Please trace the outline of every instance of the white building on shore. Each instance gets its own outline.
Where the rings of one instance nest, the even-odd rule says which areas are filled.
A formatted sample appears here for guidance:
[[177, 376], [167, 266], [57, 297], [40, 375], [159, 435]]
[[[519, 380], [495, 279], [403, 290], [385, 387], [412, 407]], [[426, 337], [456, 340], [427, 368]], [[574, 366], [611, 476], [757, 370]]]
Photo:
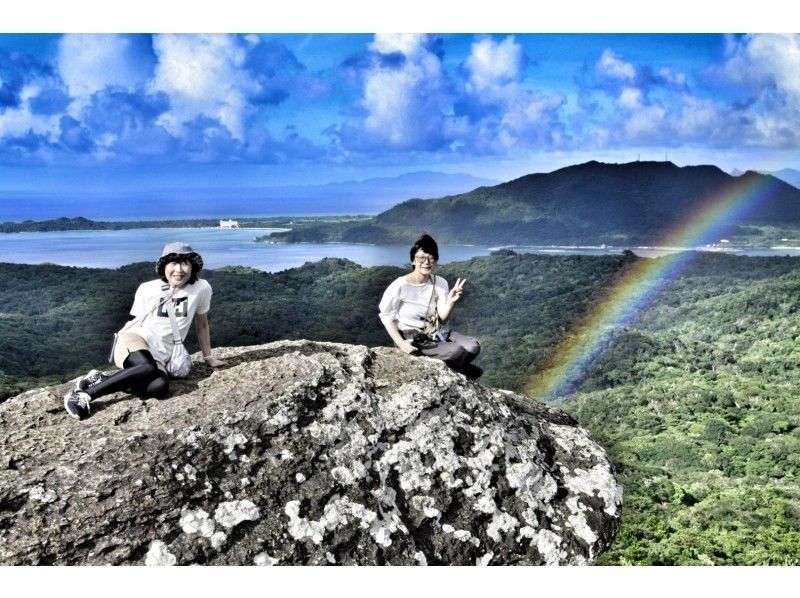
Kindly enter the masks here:
[[229, 229], [234, 228], [239, 228], [239, 226], [238, 221], [230, 219], [225, 220], [221, 219], [219, 223], [220, 228], [225, 228]]

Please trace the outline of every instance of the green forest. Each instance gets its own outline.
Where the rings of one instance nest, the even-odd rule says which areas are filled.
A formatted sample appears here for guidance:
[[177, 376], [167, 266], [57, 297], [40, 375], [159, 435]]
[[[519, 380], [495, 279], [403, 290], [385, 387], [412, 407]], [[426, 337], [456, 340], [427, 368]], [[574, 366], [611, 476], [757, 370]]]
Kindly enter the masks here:
[[[633, 324], [619, 332], [575, 392], [558, 404], [588, 429], [609, 454], [625, 489], [622, 526], [613, 547], [601, 557], [601, 564], [800, 564], [800, 397], [795, 380], [800, 359], [797, 298], [800, 294], [800, 259], [747, 257], [697, 253], [683, 272]], [[466, 277], [465, 293], [450, 324], [454, 329], [479, 337], [484, 348], [477, 363], [484, 368], [483, 384], [520, 391], [547, 365], [553, 350], [639, 258], [632, 254], [600, 256], [539, 256], [502, 252], [442, 266], [436, 271], [450, 281]], [[153, 277], [151, 264], [142, 263], [115, 270], [0, 264], [0, 397], [7, 398], [27, 389], [66, 380], [104, 364], [113, 332], [125, 321], [137, 284]], [[202, 273], [214, 289], [210, 318], [213, 346], [233, 346], [301, 338], [371, 345], [391, 344], [377, 317], [377, 304], [385, 287], [405, 270], [394, 267], [364, 268], [343, 259], [327, 259], [275, 274], [235, 266]], [[190, 350], [196, 350], [196, 341], [190, 336]]]

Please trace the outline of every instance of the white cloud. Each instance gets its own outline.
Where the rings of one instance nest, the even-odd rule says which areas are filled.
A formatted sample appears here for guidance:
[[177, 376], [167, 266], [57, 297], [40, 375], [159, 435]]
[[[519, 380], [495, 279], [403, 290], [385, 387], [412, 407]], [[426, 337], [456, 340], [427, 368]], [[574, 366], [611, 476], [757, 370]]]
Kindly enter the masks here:
[[20, 90], [19, 95], [20, 101], [24, 103], [37, 96], [41, 93], [42, 89], [37, 83], [31, 83], [26, 85]]
[[627, 109], [636, 109], [641, 107], [643, 95], [641, 90], [631, 87], [626, 87], [621, 92], [617, 100], [618, 105]]
[[729, 59], [724, 66], [723, 72], [729, 80], [743, 87], [749, 99], [755, 99], [734, 114], [739, 128], [740, 143], [765, 147], [789, 148], [796, 147], [800, 142], [798, 127], [800, 120], [800, 34], [757, 34], [745, 36], [739, 39], [730, 38], [728, 46]]
[[11, 137], [21, 137], [31, 133], [45, 137], [51, 141], [56, 141], [59, 133], [60, 115], [48, 115], [34, 114], [30, 107], [30, 100], [38, 96], [41, 90], [37, 84], [27, 84], [20, 91], [20, 104], [16, 107], [0, 110], [0, 139]]
[[668, 67], [661, 67], [658, 72], [661, 78], [667, 82], [673, 85], [678, 87], [682, 87], [686, 85], [686, 78], [685, 74], [674, 70]]
[[731, 49], [733, 55], [726, 65], [726, 72], [734, 81], [759, 85], [766, 83], [774, 84], [778, 92], [784, 94], [787, 100], [796, 105], [800, 105], [800, 78], [798, 74], [800, 67], [800, 34], [786, 34], [780, 35], [758, 34], [744, 37], [737, 46]]
[[429, 36], [417, 33], [403, 34], [378, 33], [369, 45], [370, 49], [376, 52], [384, 54], [401, 53], [407, 57], [412, 57], [426, 53], [425, 44]]
[[490, 92], [520, 78], [524, 56], [522, 46], [516, 43], [513, 36], [509, 36], [498, 44], [488, 37], [472, 44], [471, 53], [463, 64], [470, 75], [467, 84], [468, 91], [475, 93]]
[[636, 69], [632, 64], [624, 61], [611, 50], [606, 48], [596, 66], [596, 70], [599, 74], [608, 76], [615, 79], [632, 80], [636, 77]]
[[400, 52], [406, 57], [402, 65], [389, 67], [377, 65], [366, 73], [362, 106], [368, 111], [364, 123], [365, 130], [370, 137], [385, 140], [394, 148], [405, 149], [434, 142], [441, 138], [444, 118], [443, 109], [447, 103], [444, 75], [439, 57], [425, 48], [426, 37], [415, 35], [377, 35], [370, 48], [383, 54]]
[[661, 134], [664, 130], [664, 119], [667, 112], [662, 106], [652, 105], [640, 109], [630, 116], [624, 125], [625, 133], [629, 140], [639, 140], [643, 138], [655, 138], [659, 141], [664, 140]]
[[27, 104], [19, 107], [3, 110], [0, 114], [0, 138], [17, 137], [25, 136], [30, 132], [48, 137], [51, 141], [57, 138], [59, 129], [59, 122], [60, 116], [46, 116], [33, 114]]
[[514, 36], [508, 36], [499, 43], [487, 37], [473, 43], [470, 54], [463, 63], [464, 69], [468, 76], [464, 86], [466, 94], [471, 97], [475, 104], [485, 106], [488, 110], [474, 126], [472, 140], [475, 147], [482, 150], [503, 151], [516, 146], [546, 146], [559, 145], [565, 140], [558, 117], [559, 111], [566, 101], [562, 94], [547, 94], [527, 88], [522, 84], [523, 67], [525, 58], [522, 46], [516, 42]]
[[508, 104], [500, 122], [499, 130], [506, 144], [513, 145], [527, 142], [533, 144], [541, 143], [558, 145], [561, 133], [558, 123], [558, 110], [564, 105], [564, 97], [560, 95], [544, 95], [520, 88], [514, 101]]
[[131, 89], [146, 82], [151, 74], [151, 62], [142, 57], [140, 45], [131, 36], [111, 34], [66, 34], [59, 41], [57, 62], [58, 70], [72, 97], [77, 98], [79, 107], [84, 105], [92, 94], [109, 86], [118, 86]]
[[675, 120], [674, 127], [680, 138], [687, 140], [696, 139], [707, 140], [712, 133], [723, 121], [727, 119], [727, 115], [722, 114], [722, 107], [717, 102], [685, 96], [680, 114]]
[[182, 136], [184, 123], [202, 115], [219, 120], [228, 130], [234, 139], [244, 140], [247, 117], [252, 113], [247, 98], [259, 91], [259, 86], [244, 69], [247, 49], [239, 38], [231, 35], [177, 35], [165, 34], [154, 36], [153, 44], [158, 60], [150, 90], [164, 92], [170, 97], [170, 110], [160, 117], [159, 122], [174, 135]]

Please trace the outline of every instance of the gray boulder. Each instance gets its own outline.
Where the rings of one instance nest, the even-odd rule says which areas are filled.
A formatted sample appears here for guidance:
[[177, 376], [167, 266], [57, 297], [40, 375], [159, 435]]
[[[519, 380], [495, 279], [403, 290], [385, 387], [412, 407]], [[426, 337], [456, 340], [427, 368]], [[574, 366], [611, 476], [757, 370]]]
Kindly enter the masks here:
[[215, 371], [198, 363], [188, 380], [174, 381], [170, 399], [143, 401], [120, 392], [94, 401], [92, 417], [80, 422], [67, 416], [61, 402], [69, 384], [27, 392], [0, 405], [0, 564], [227, 564], [231, 565], [346, 564], [591, 564], [612, 541], [618, 527], [622, 494], [606, 455], [568, 415], [511, 392], [487, 388], [450, 370], [437, 360], [405, 355], [394, 349], [299, 341], [286, 341], [257, 346], [216, 350], [231, 366]]

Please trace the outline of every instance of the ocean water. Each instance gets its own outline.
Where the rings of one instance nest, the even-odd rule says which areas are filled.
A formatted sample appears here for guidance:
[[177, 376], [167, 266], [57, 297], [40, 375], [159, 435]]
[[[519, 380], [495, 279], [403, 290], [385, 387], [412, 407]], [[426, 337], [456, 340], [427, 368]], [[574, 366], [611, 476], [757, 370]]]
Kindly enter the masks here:
[[[362, 244], [274, 244], [253, 242], [255, 238], [282, 229], [224, 229], [210, 228], [167, 228], [97, 231], [40, 232], [0, 234], [0, 262], [28, 264], [50, 263], [67, 266], [113, 268], [141, 261], [156, 262], [165, 244], [175, 241], [187, 242], [202, 255], [207, 268], [213, 269], [228, 265], [241, 265], [272, 272], [293, 268], [328, 257], [346, 258], [365, 267], [384, 265], [404, 266], [408, 261], [408, 247], [396, 245], [381, 246]], [[515, 252], [551, 255], [592, 255], [619, 254], [623, 248], [607, 247], [530, 247], [512, 247]], [[485, 246], [440, 245], [441, 263], [467, 260], [471, 257], [489, 255], [492, 248]], [[785, 247], [769, 249], [729, 249], [724, 252], [738, 255], [783, 256], [800, 256], [800, 248]], [[643, 257], [656, 257], [685, 249], [679, 248], [632, 248], [635, 253]]]
[[[407, 264], [409, 246], [379, 246], [360, 244], [271, 244], [253, 242], [255, 238], [280, 229], [167, 228], [106, 231], [85, 231], [39, 232], [0, 234], [0, 262], [31, 264], [51, 263], [59, 265], [104, 268], [115, 268], [132, 263], [146, 261], [156, 262], [165, 244], [175, 241], [185, 241], [203, 256], [205, 267], [213, 269], [228, 265], [241, 265], [272, 272], [293, 268], [328, 257], [347, 258], [363, 266], [394, 265], [398, 266]], [[466, 260], [474, 256], [490, 254], [489, 248], [478, 246], [453, 246], [441, 245], [440, 249], [441, 263]]]

